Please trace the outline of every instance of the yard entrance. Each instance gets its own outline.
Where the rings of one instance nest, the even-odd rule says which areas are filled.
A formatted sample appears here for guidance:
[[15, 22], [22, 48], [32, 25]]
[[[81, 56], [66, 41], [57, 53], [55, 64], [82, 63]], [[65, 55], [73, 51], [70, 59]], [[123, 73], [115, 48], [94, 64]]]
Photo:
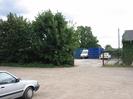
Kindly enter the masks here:
[[102, 60], [98, 59], [75, 59], [75, 66], [82, 67], [101, 67], [102, 65]]

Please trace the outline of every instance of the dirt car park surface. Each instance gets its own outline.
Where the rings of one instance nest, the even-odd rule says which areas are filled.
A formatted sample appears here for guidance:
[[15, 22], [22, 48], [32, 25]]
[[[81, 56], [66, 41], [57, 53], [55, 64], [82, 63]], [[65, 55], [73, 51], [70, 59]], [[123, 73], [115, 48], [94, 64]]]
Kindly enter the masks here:
[[35, 94], [33, 99], [133, 99], [133, 68], [107, 68], [101, 67], [101, 60], [91, 60], [85, 59], [87, 60], [75, 60], [75, 67], [65, 68], [32, 68], [12, 67], [6, 67], [0, 66], [0, 70], [5, 70], [17, 75], [19, 77], [26, 79], [33, 79], [38, 80], [41, 86], [38, 92], [36, 93]]

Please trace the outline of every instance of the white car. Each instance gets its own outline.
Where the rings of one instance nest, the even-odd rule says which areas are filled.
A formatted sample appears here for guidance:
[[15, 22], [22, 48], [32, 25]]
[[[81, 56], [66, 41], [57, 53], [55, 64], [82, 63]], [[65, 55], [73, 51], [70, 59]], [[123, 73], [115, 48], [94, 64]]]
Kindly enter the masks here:
[[84, 49], [80, 55], [80, 58], [88, 58], [88, 50], [86, 49]]
[[102, 53], [99, 58], [102, 59], [111, 59], [111, 55], [107, 52], [103, 53]]
[[22, 80], [18, 78], [10, 73], [5, 71], [0, 71], [0, 99], [15, 99], [21, 97], [24, 99], [32, 99], [34, 92], [38, 90], [40, 86], [37, 81], [33, 80]]

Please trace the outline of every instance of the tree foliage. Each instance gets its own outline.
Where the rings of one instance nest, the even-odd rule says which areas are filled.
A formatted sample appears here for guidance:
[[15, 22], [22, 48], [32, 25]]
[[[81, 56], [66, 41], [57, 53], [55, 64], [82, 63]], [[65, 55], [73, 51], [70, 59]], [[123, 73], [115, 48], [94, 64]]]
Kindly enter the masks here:
[[9, 61], [17, 62], [23, 60], [23, 61], [26, 60], [24, 61], [28, 60], [25, 58], [27, 57], [25, 51], [26, 53], [26, 50], [30, 48], [30, 29], [29, 24], [26, 19], [25, 19], [21, 16], [19, 17], [15, 14], [10, 13], [10, 14], [7, 15], [7, 21], [5, 21], [1, 20], [0, 23], [0, 49], [1, 53], [3, 53], [6, 59], [6, 61], [7, 61], [11, 62]]
[[110, 45], [106, 45], [105, 47], [105, 51], [110, 53], [111, 54], [111, 58], [121, 58], [121, 54], [122, 50], [121, 48], [114, 48]]
[[69, 63], [73, 64], [73, 58], [72, 53], [75, 45], [74, 44], [73, 40], [74, 31], [73, 27], [68, 28], [67, 22], [62, 14], [58, 12], [54, 15], [51, 11], [46, 11], [48, 12], [44, 12], [38, 15], [39, 16], [35, 18], [37, 19], [33, 22], [33, 27], [35, 35], [36, 35], [35, 38], [36, 39], [35, 42], [33, 40], [33, 47], [41, 53], [38, 53], [41, 58], [44, 62], [51, 62], [57, 64], [65, 64], [65, 63], [69, 64]]
[[111, 45], [106, 45], [105, 48], [106, 51], [113, 51], [113, 49]]
[[92, 47], [96, 47], [98, 46], [97, 42], [98, 42], [97, 38], [93, 35], [90, 27], [84, 26], [86, 27], [80, 26], [75, 31], [74, 26], [69, 25], [65, 18], [62, 14], [58, 12], [54, 14], [49, 10], [50, 11], [43, 12], [38, 14], [38, 15], [32, 23], [28, 22], [27, 19], [23, 18], [23, 16], [17, 16], [16, 14], [10, 13], [7, 16], [7, 20], [4, 20], [0, 19], [0, 62], [4, 61], [8, 62], [23, 63], [27, 63], [36, 62], [60, 65], [69, 64], [73, 65], [74, 63], [73, 52], [75, 48], [79, 47], [86, 48]]
[[127, 65], [131, 65], [133, 62], [133, 41], [123, 41], [122, 44], [123, 42], [123, 46], [122, 57], [123, 63]]
[[83, 26], [78, 26], [76, 31], [79, 36], [78, 35], [79, 40], [79, 44], [81, 48], [88, 48], [93, 47], [97, 47], [100, 45], [97, 44], [98, 42], [97, 38], [93, 35], [90, 27], [86, 26], [85, 27]]
[[67, 22], [62, 14], [58, 12], [54, 14], [49, 10], [50, 11], [43, 12], [38, 15], [32, 23], [30, 23], [25, 19], [21, 16], [17, 16], [16, 14], [9, 13], [11, 14], [7, 15], [7, 19], [6, 21], [0, 20], [0, 56], [0, 61], [13, 62], [22, 63], [37, 62], [54, 64], [59, 65], [65, 64], [69, 64], [73, 65], [74, 61], [73, 56], [73, 51], [76, 46], [75, 31], [73, 27], [72, 26], [68, 26], [68, 22]]

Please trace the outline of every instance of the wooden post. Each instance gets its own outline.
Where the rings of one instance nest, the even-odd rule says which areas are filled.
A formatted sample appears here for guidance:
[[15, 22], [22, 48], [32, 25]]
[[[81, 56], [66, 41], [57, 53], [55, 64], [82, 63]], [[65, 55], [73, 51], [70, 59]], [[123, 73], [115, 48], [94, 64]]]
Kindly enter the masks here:
[[104, 65], [104, 53], [103, 51], [102, 63], [103, 67]]

